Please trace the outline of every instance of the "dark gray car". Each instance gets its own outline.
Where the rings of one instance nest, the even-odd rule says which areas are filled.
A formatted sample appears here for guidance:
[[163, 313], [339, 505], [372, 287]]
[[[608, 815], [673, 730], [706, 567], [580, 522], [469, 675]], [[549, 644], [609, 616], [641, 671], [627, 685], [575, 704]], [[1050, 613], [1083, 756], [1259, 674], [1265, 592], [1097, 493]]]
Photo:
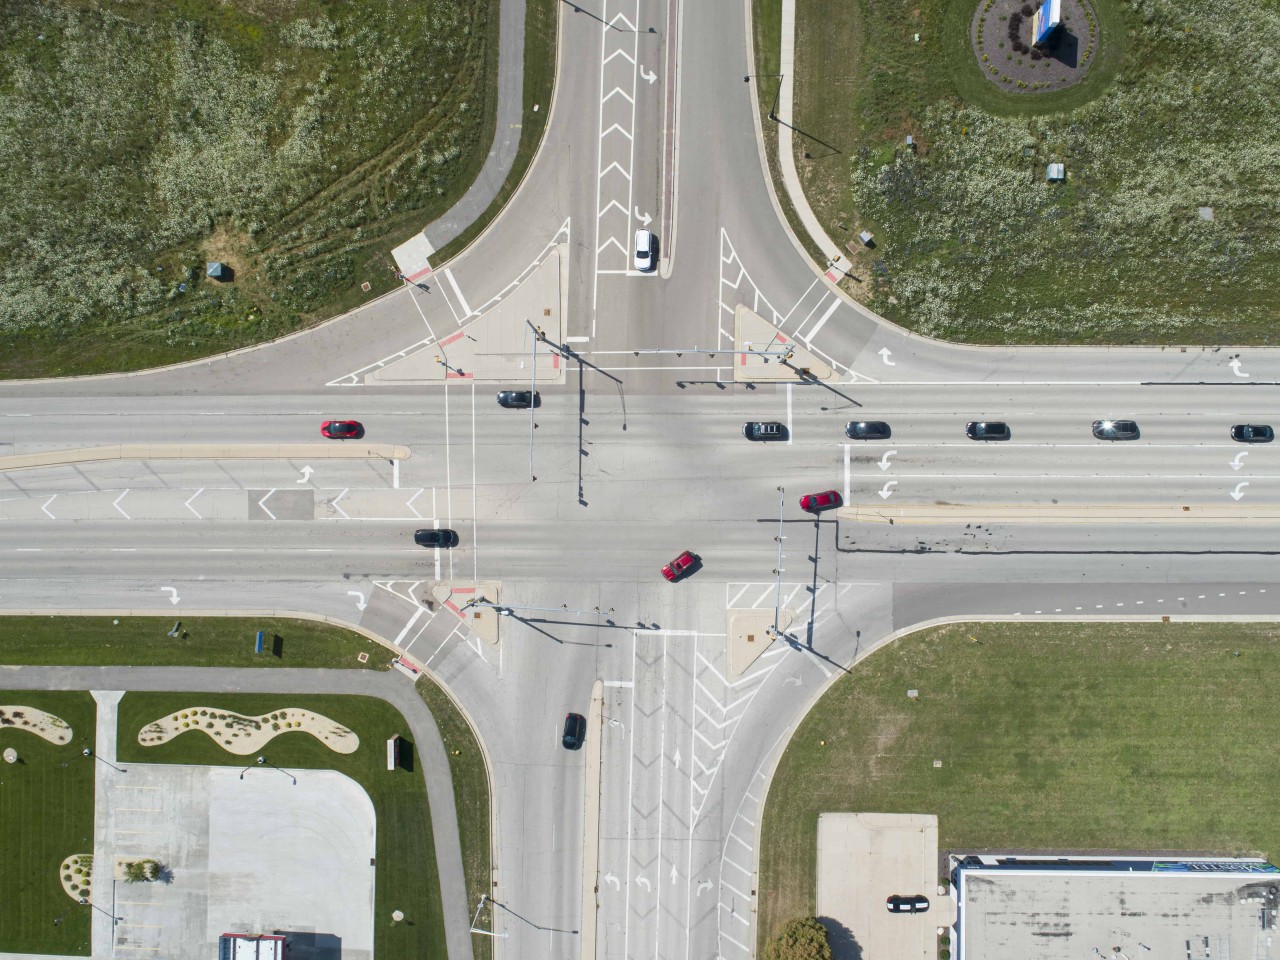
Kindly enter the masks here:
[[539, 405], [539, 397], [537, 393], [532, 391], [502, 391], [497, 394], [497, 401], [500, 406], [507, 408], [523, 409]]
[[845, 427], [845, 434], [849, 439], [870, 440], [882, 440], [889, 439], [891, 435], [891, 429], [888, 423], [881, 421], [856, 421], [847, 423]]
[[965, 430], [967, 436], [972, 440], [987, 441], [1002, 441], [1010, 439], [1011, 432], [1006, 422], [995, 421], [967, 422]]
[[1274, 440], [1274, 432], [1272, 427], [1268, 425], [1250, 424], [1236, 424], [1231, 429], [1231, 438], [1236, 441], [1247, 443], [1268, 443]]
[[1140, 432], [1137, 423], [1131, 420], [1098, 420], [1093, 422], [1092, 427], [1093, 436], [1098, 439], [1111, 440], [1131, 440], [1139, 438]]
[[415, 532], [414, 539], [417, 545], [425, 547], [440, 547], [449, 548], [458, 544], [458, 534], [450, 529], [420, 529]]

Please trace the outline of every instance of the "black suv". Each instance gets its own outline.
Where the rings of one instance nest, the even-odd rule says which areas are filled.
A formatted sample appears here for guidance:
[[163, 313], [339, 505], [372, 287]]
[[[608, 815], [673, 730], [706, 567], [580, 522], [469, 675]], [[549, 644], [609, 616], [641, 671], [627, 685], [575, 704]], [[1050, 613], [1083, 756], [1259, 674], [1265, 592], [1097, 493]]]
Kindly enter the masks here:
[[585, 738], [586, 726], [586, 720], [581, 714], [570, 713], [566, 715], [562, 740], [564, 748], [570, 750], [576, 750], [581, 747]]
[[965, 430], [966, 434], [970, 439], [984, 441], [990, 440], [1001, 441], [1010, 439], [1011, 433], [1007, 423], [994, 421], [967, 422]]
[[872, 440], [885, 440], [891, 437], [891, 428], [886, 422], [878, 421], [860, 421], [858, 422], [848, 422], [845, 427], [845, 434], [849, 439]]
[[744, 424], [743, 435], [748, 439], [754, 441], [767, 441], [784, 440], [786, 436], [786, 428], [781, 422], [749, 422]]
[[523, 409], [532, 406], [539, 406], [539, 395], [533, 391], [502, 391], [497, 394], [497, 401], [499, 405], [505, 408]]

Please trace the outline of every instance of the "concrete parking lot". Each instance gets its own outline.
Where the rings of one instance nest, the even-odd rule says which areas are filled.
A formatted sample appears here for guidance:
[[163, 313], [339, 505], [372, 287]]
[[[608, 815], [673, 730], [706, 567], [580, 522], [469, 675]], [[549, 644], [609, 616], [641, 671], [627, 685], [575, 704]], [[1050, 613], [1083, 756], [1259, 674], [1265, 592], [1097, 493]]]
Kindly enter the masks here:
[[111, 942], [95, 940], [95, 956], [162, 956], [176, 960], [204, 960], [217, 954], [217, 936], [223, 932], [298, 933], [296, 956], [341, 956], [346, 960], [368, 960], [372, 955], [376, 821], [371, 800], [358, 784], [335, 771], [283, 771], [270, 767], [233, 768], [131, 763], [126, 774], [107, 778], [109, 796], [100, 795], [95, 857], [102, 871], [123, 859], [156, 858], [172, 873], [168, 882], [95, 884], [98, 903], [118, 917]]

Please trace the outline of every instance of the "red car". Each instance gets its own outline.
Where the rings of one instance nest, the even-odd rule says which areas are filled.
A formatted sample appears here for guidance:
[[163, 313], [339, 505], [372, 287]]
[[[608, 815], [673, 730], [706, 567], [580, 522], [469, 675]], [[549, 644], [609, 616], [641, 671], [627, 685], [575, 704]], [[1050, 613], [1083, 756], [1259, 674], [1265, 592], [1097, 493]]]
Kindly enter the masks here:
[[842, 505], [842, 499], [839, 493], [834, 490], [806, 495], [800, 499], [800, 505], [803, 510], [808, 512], [817, 513], [827, 509], [837, 508]]
[[352, 420], [345, 420], [341, 421], [325, 421], [320, 428], [321, 434], [325, 437], [333, 439], [347, 439], [358, 438], [364, 433], [364, 428], [360, 422]]
[[675, 582], [689, 572], [696, 565], [696, 559], [692, 553], [686, 550], [667, 565], [661, 568], [661, 573], [668, 582]]

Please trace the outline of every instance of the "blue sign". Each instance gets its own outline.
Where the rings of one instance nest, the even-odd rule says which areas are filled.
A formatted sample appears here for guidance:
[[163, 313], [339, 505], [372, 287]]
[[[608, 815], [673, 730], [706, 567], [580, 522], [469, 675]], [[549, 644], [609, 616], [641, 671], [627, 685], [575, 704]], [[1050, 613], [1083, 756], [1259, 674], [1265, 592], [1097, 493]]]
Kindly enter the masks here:
[[1033, 36], [1035, 45], [1040, 45], [1046, 42], [1061, 23], [1061, 0], [1045, 0], [1034, 15]]

